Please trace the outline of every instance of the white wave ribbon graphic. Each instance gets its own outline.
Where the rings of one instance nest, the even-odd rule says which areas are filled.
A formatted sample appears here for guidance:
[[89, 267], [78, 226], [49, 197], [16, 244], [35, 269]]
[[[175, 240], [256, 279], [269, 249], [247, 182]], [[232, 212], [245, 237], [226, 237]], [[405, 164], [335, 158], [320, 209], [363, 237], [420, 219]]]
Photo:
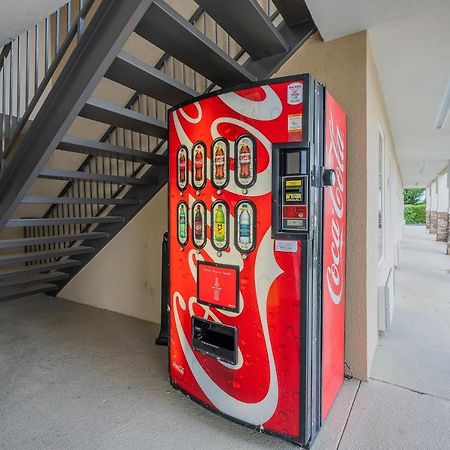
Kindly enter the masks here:
[[280, 99], [273, 89], [269, 86], [261, 86], [261, 88], [265, 93], [265, 98], [262, 100], [253, 100], [245, 98], [233, 92], [219, 95], [219, 97], [228, 107], [246, 117], [257, 120], [266, 121], [270, 121], [276, 119], [281, 115], [283, 107]]
[[272, 346], [270, 339], [267, 317], [267, 301], [270, 288], [275, 279], [283, 272], [276, 262], [273, 251], [273, 245], [269, 229], [262, 240], [256, 259], [255, 272], [258, 311], [261, 322], [263, 335], [268, 357], [270, 381], [266, 395], [263, 399], [255, 403], [247, 403], [234, 398], [217, 385], [205, 371], [197, 359], [186, 337], [180, 320], [178, 307], [186, 311], [187, 305], [179, 292], [175, 292], [173, 298], [175, 324], [182, 349], [193, 376], [205, 394], [217, 409], [226, 414], [253, 425], [262, 425], [272, 417], [276, 409], [279, 395], [278, 380]]
[[201, 107], [199, 103], [194, 101], [193, 105], [197, 110], [197, 117], [192, 117], [187, 114], [182, 107], [179, 109], [180, 113], [185, 120], [193, 124], [198, 124], [201, 120], [203, 116]]

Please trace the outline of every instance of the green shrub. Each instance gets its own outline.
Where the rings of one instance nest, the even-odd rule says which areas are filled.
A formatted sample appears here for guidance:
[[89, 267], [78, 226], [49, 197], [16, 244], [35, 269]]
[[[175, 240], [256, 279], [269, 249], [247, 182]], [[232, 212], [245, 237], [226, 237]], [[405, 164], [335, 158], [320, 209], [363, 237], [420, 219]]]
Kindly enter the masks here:
[[413, 205], [404, 205], [404, 217], [406, 224], [424, 224], [426, 220], [426, 204], [415, 204]]

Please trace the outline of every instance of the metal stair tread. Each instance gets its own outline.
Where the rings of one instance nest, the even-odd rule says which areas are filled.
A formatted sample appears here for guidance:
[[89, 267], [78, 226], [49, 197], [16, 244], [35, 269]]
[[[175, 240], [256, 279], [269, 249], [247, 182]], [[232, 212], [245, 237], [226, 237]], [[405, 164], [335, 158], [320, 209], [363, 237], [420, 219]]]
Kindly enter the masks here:
[[61, 218], [43, 218], [21, 219], [12, 219], [7, 222], [6, 227], [21, 227], [25, 226], [50, 225], [58, 225], [81, 224], [108, 223], [112, 223], [125, 222], [125, 219], [123, 217], [115, 216], [105, 216], [103, 217], [81, 217]]
[[28, 261], [43, 260], [62, 257], [67, 256], [74, 256], [82, 254], [92, 253], [94, 250], [94, 248], [85, 246], [77, 246], [75, 247], [71, 247], [52, 250], [47, 250], [32, 252], [25, 252], [10, 254], [0, 256], [0, 265], [4, 265], [20, 263]]
[[188, 86], [167, 75], [154, 67], [147, 64], [124, 51], [121, 51], [116, 58], [106, 73], [105, 77], [134, 90], [172, 106], [190, 99], [200, 94]]
[[62, 197], [33, 196], [28, 196], [23, 199], [21, 203], [26, 204], [93, 204], [116, 205], [133, 205], [140, 204], [141, 201], [138, 199], [126, 198], [104, 198]]
[[58, 286], [54, 284], [46, 283], [45, 284], [33, 285], [25, 287], [15, 288], [1, 292], [0, 293], [0, 300], [9, 300], [21, 297], [23, 297], [40, 293], [44, 293], [58, 290]]
[[97, 141], [66, 135], [61, 141], [57, 148], [66, 151], [91, 155], [109, 157], [127, 160], [128, 161], [140, 162], [148, 164], [161, 165], [167, 164], [167, 158], [153, 153], [141, 151]]
[[150, 183], [135, 177], [129, 177], [103, 174], [60, 169], [48, 168], [44, 168], [39, 175], [40, 178], [59, 180], [85, 180], [89, 181], [113, 183], [123, 185], [148, 185]]
[[145, 115], [123, 107], [118, 106], [108, 102], [91, 97], [86, 103], [82, 109], [79, 115], [85, 118], [127, 129], [148, 135], [164, 139], [167, 139], [167, 124], [163, 121]]
[[101, 232], [90, 232], [85, 233], [72, 234], [60, 235], [56, 235], [37, 237], [24, 238], [4, 240], [0, 240], [0, 249], [4, 248], [25, 247], [25, 246], [42, 245], [61, 242], [68, 242], [83, 241], [87, 240], [107, 238], [109, 234]]
[[55, 271], [56, 272], [42, 273], [23, 275], [9, 279], [5, 281], [0, 281], [0, 292], [19, 286], [28, 285], [32, 284], [52, 281], [56, 281], [69, 278], [68, 274], [63, 272]]
[[62, 270], [82, 265], [81, 264], [81, 261], [68, 259], [66, 260], [62, 260], [49, 263], [39, 264], [19, 267], [0, 270], [0, 280], [10, 279], [24, 274], [29, 274], [39, 272], [48, 272], [56, 270]]
[[135, 29], [135, 32], [145, 39], [171, 55], [218, 85], [223, 87], [256, 80], [255, 76], [242, 66], [199, 31], [188, 21], [163, 1], [154, 0], [145, 15]]

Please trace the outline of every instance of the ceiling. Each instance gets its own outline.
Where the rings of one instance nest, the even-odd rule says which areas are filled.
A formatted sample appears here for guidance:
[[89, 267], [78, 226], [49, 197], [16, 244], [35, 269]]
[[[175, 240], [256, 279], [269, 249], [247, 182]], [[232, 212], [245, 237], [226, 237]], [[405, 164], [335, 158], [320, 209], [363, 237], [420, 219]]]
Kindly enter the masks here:
[[450, 0], [332, 0], [307, 0], [309, 8], [322, 36], [327, 40], [367, 29], [381, 83], [395, 142], [397, 154], [403, 179], [405, 186], [426, 186], [437, 174], [443, 170], [450, 160], [450, 116], [442, 130], [435, 130], [434, 125], [450, 74]]
[[0, 0], [0, 46], [4, 45], [14, 37], [30, 28], [41, 20], [55, 11], [61, 6], [68, 2], [63, 0]]

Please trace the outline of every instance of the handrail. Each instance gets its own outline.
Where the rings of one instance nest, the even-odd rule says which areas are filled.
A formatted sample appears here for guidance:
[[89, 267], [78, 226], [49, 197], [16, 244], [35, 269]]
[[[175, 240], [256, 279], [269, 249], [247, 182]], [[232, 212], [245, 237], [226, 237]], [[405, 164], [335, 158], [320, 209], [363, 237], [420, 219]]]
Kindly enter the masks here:
[[0, 54], [0, 70], [2, 70], [5, 62], [6, 57], [8, 56], [11, 50], [12, 43], [10, 42], [4, 45]]
[[[84, 2], [79, 0], [80, 11], [71, 25], [71, 16], [72, 2], [70, 1], [44, 20], [44, 55], [41, 59], [38, 45], [39, 37], [39, 24], [34, 26], [34, 94], [30, 101], [29, 95], [30, 87], [30, 30], [26, 31], [25, 62], [26, 66], [25, 79], [25, 111], [21, 116], [21, 89], [23, 82], [21, 71], [21, 34], [8, 44], [10, 49], [9, 92], [9, 117], [8, 144], [5, 146], [6, 136], [6, 127], [2, 126], [2, 159], [7, 159], [11, 152], [18, 137], [43, 97], [61, 62], [66, 55], [75, 37], [80, 38], [84, 30], [84, 20], [92, 7], [95, 0], [88, 0]], [[12, 78], [14, 60], [14, 42], [16, 42], [17, 55], [16, 100], [16, 123], [13, 125], [13, 82]], [[54, 39], [55, 55], [49, 66], [49, 53], [51, 53], [50, 30], [50, 23], [52, 15], [55, 15], [55, 35]], [[64, 8], [66, 12], [66, 36], [60, 45], [61, 25], [61, 12]], [[6, 67], [2, 67], [8, 55], [3, 56], [3, 51], [0, 57], [0, 70], [3, 70], [3, 80]], [[39, 83], [39, 66], [44, 63], [44, 76]], [[5, 99], [3, 95], [3, 106], [2, 111], [3, 119], [6, 115]]]

